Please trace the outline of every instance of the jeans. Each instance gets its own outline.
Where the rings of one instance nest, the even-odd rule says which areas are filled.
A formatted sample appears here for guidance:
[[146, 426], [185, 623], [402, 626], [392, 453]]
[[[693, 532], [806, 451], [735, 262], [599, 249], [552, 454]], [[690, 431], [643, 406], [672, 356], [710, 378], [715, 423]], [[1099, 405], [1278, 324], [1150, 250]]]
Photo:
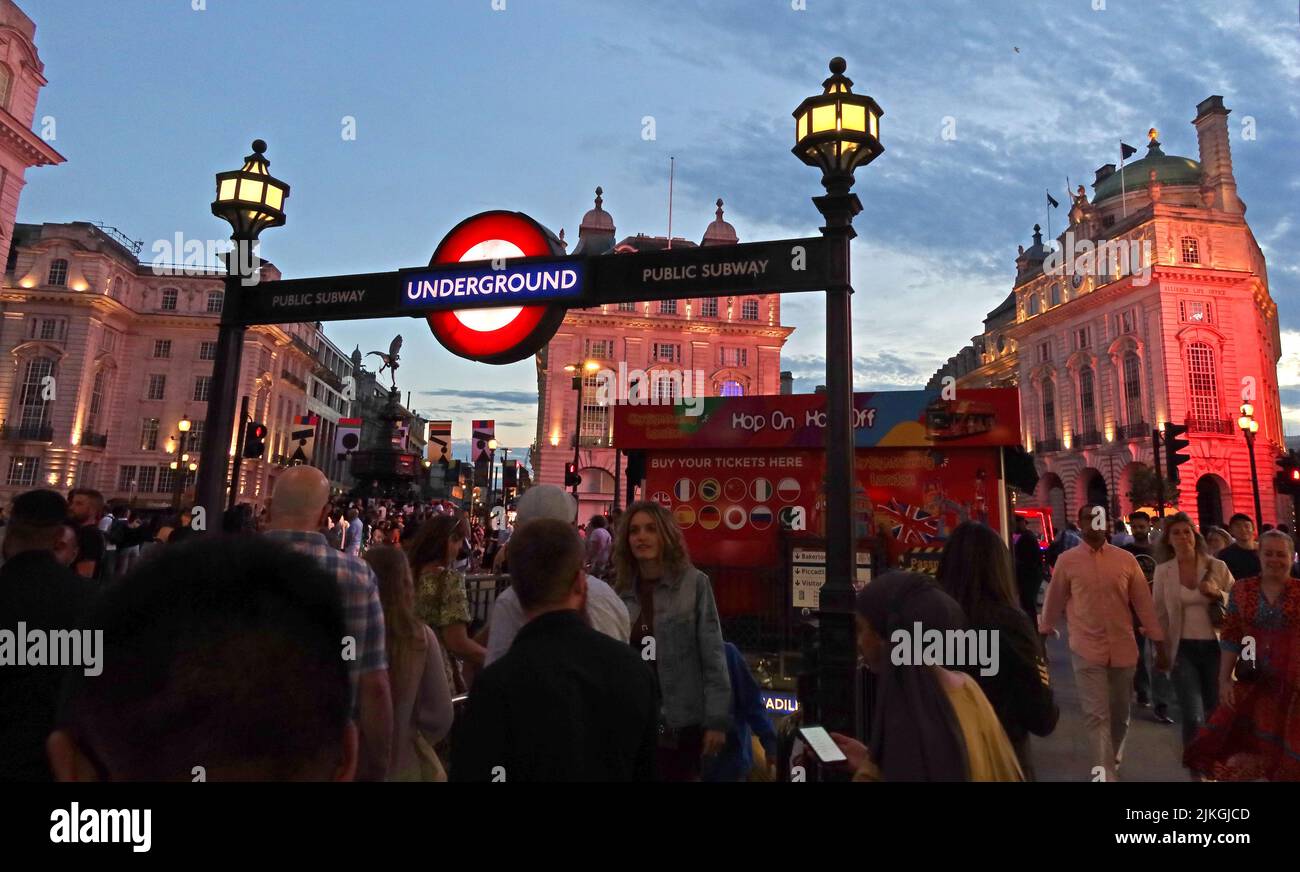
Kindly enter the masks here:
[[1121, 759], [1129, 722], [1131, 689], [1135, 667], [1111, 667], [1091, 663], [1072, 653], [1072, 662], [1085, 726], [1088, 731], [1096, 769], [1103, 769], [1105, 781], [1118, 781], [1117, 769]]
[[1139, 660], [1135, 672], [1133, 687], [1140, 700], [1149, 700], [1158, 712], [1164, 712], [1174, 697], [1174, 692], [1169, 675], [1154, 669], [1155, 645], [1139, 633], [1135, 633], [1139, 656]]
[[1172, 674], [1173, 683], [1181, 713], [1182, 736], [1184, 745], [1190, 743], [1199, 729], [1213, 712], [1218, 703], [1218, 673], [1220, 658], [1219, 642], [1212, 640], [1184, 640], [1180, 642]]

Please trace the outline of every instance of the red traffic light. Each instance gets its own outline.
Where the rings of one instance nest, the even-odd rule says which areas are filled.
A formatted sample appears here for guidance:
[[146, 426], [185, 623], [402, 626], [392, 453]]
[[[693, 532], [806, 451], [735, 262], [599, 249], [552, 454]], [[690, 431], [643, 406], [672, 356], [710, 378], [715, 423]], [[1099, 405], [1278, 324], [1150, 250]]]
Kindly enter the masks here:
[[1293, 468], [1290, 473], [1291, 480], [1294, 482], [1300, 482], [1300, 468]]

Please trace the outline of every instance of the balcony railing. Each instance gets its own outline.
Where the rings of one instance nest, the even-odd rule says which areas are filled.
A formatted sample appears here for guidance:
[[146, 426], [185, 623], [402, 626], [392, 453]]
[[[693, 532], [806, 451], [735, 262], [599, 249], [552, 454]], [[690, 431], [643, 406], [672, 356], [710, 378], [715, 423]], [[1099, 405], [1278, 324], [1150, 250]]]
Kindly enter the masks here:
[[1234, 422], [1224, 419], [1205, 419], [1187, 418], [1186, 423], [1189, 432], [1214, 434], [1231, 436], [1237, 433]]
[[108, 434], [85, 433], [81, 441], [83, 446], [102, 449], [106, 448], [108, 438]]
[[1058, 437], [1049, 439], [1037, 440], [1035, 443], [1035, 453], [1048, 453], [1060, 451], [1062, 447], [1061, 441]]
[[307, 385], [305, 381], [299, 378], [287, 370], [282, 370], [282, 379], [296, 386], [301, 390], [306, 391]]
[[1077, 435], [1075, 443], [1080, 446], [1087, 446], [1098, 445], [1103, 442], [1103, 436], [1101, 432], [1097, 431], [1092, 431], [1085, 433], [1081, 433]]
[[0, 426], [0, 438], [11, 441], [30, 441], [53, 442], [53, 426], [25, 425], [11, 425], [5, 424]]
[[1145, 422], [1141, 421], [1119, 426], [1119, 439], [1141, 439], [1149, 437], [1152, 430], [1151, 426]]

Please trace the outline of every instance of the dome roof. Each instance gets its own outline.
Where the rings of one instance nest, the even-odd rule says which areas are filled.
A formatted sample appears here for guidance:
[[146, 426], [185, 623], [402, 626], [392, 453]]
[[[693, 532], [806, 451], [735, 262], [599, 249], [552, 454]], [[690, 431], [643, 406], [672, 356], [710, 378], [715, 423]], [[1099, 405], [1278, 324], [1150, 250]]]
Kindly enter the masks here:
[[720, 197], [716, 202], [715, 220], [707, 226], [701, 245], [734, 244], [738, 242], [738, 237], [734, 228], [731, 224], [723, 220], [723, 201]]
[[1187, 157], [1164, 155], [1153, 131], [1146, 156], [1107, 176], [1094, 185], [1093, 204], [1120, 195], [1124, 191], [1133, 191], [1148, 187], [1150, 183], [1150, 174], [1154, 169], [1156, 181], [1164, 185], [1200, 185], [1202, 180], [1200, 163]]
[[596, 195], [594, 208], [587, 211], [582, 220], [579, 229], [580, 237], [588, 233], [605, 234], [614, 234], [615, 226], [612, 216], [602, 208], [603, 200], [603, 189], [598, 186], [595, 190]]

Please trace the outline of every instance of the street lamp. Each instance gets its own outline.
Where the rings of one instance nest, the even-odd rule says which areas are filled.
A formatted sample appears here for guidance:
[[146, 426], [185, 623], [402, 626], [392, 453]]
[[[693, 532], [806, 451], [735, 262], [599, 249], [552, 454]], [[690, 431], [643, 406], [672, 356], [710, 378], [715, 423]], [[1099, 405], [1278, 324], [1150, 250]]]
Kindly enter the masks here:
[[[583, 384], [586, 374], [599, 371], [601, 364], [593, 359], [580, 363], [569, 364], [564, 367], [565, 371], [573, 374], [572, 386], [576, 393], [577, 405], [574, 441], [573, 466], [575, 473], [579, 468], [579, 451], [581, 439], [583, 400]], [[578, 483], [576, 477], [571, 487], [576, 502], [578, 491]]]
[[1255, 513], [1255, 529], [1260, 530], [1262, 523], [1261, 503], [1258, 476], [1256, 466], [1254, 448], [1254, 440], [1260, 426], [1253, 416], [1254, 409], [1250, 403], [1243, 403], [1240, 408], [1240, 415], [1237, 421], [1239, 429], [1243, 432], [1248, 448]]
[[871, 97], [853, 93], [844, 58], [834, 57], [829, 64], [831, 76], [823, 82], [823, 93], [805, 99], [793, 113], [796, 122], [794, 154], [806, 164], [820, 169], [826, 194], [812, 199], [826, 223], [820, 230], [832, 245], [832, 279], [826, 290], [826, 353], [827, 405], [826, 450], [827, 538], [826, 579], [820, 593], [819, 618], [818, 688], [814, 713], [820, 723], [840, 732], [851, 733], [856, 719], [854, 677], [857, 658], [853, 620], [856, 536], [853, 496], [854, 460], [850, 244], [855, 235], [851, 221], [863, 209], [859, 198], [850, 192], [856, 169], [871, 162], [884, 151], [879, 139], [881, 108]]
[[182, 467], [190, 459], [185, 452], [187, 439], [192, 423], [187, 415], [183, 415], [177, 425], [179, 436], [175, 438], [176, 452], [176, 459], [170, 463], [170, 468], [175, 471], [173, 494], [173, 510], [179, 512], [184, 486], [185, 474]]
[[211, 205], [211, 213], [231, 224], [234, 249], [226, 259], [225, 294], [211, 381], [208, 408], [200, 453], [208, 459], [197, 482], [196, 503], [203, 506], [211, 517], [219, 517], [223, 506], [223, 495], [230, 469], [229, 453], [236, 413], [235, 402], [245, 328], [237, 323], [240, 288], [254, 271], [253, 246], [263, 229], [285, 224], [284, 204], [291, 190], [287, 184], [269, 174], [269, 162], [265, 157], [266, 143], [258, 138], [240, 169], [216, 174], [216, 198]]

